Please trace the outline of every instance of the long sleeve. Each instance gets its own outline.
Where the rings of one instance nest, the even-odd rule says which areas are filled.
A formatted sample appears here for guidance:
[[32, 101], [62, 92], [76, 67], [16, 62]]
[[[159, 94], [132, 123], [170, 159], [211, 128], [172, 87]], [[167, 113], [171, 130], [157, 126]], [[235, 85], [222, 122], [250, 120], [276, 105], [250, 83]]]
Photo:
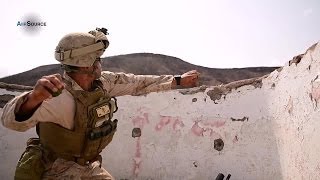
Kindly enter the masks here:
[[107, 71], [103, 71], [101, 79], [104, 85], [105, 89], [109, 92], [111, 96], [136, 95], [140, 95], [152, 92], [157, 92], [161, 91], [170, 90], [173, 78], [173, 76], [171, 75], [163, 75], [159, 76], [153, 75], [139, 75], [120, 73], [115, 73]]
[[4, 108], [3, 107], [3, 112], [1, 118], [2, 125], [10, 129], [22, 132], [27, 130], [35, 126], [39, 122], [51, 122], [59, 124], [64, 127], [68, 129], [72, 129], [74, 125], [73, 121], [75, 109], [74, 101], [72, 95], [68, 91], [64, 90], [60, 96], [50, 99], [43, 101], [42, 103], [32, 115], [30, 118], [24, 121], [20, 122], [16, 120], [16, 114], [26, 99], [28, 92], [16, 97], [6, 104]]
[[21, 122], [15, 121], [16, 117], [15, 115], [20, 108], [20, 106], [26, 101], [28, 93], [30, 92], [26, 92], [16, 97], [10, 101], [4, 106], [3, 111], [1, 118], [2, 125], [10, 129], [11, 129], [22, 132], [23, 131], [25, 131], [35, 126], [37, 122], [36, 122], [34, 118], [29, 118], [28, 120]]
[[[28, 92], [16, 97], [5, 105], [1, 119], [3, 126], [18, 131], [25, 131], [35, 126], [39, 122], [52, 122], [60, 125], [68, 129], [73, 129], [74, 123], [75, 104], [72, 95], [67, 90], [63, 90], [62, 94], [57, 97], [43, 101], [41, 105], [37, 109], [30, 118], [24, 121], [20, 122], [16, 120], [16, 114], [20, 108], [21, 105], [25, 102]], [[109, 92], [110, 96], [136, 95], [140, 95], [152, 92], [170, 90], [173, 78], [173, 76], [169, 75], [156, 76], [150, 75], [137, 75], [121, 73], [103, 72], [100, 79], [103, 84], [105, 89]], [[72, 83], [71, 88], [81, 90], [81, 87], [74, 82], [70, 78], [66, 76]]]

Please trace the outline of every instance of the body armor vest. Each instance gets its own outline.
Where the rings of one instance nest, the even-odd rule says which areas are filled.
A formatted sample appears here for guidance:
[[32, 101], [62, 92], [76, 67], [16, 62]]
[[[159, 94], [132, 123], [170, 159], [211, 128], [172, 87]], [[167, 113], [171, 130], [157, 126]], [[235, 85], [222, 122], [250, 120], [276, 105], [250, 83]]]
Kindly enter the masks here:
[[[39, 123], [39, 135], [41, 144], [49, 153], [53, 158], [51, 159], [62, 158], [76, 162], [79, 164], [83, 165], [92, 160], [96, 160], [102, 150], [110, 143], [117, 128], [117, 120], [111, 120], [114, 112], [117, 110], [116, 98], [110, 98], [100, 85], [93, 91], [89, 92], [85, 91], [73, 90], [67, 85], [67, 89], [73, 96], [75, 101], [76, 107], [74, 122], [74, 129], [70, 130], [54, 123], [44, 122]], [[96, 81], [96, 84], [102, 82]]]

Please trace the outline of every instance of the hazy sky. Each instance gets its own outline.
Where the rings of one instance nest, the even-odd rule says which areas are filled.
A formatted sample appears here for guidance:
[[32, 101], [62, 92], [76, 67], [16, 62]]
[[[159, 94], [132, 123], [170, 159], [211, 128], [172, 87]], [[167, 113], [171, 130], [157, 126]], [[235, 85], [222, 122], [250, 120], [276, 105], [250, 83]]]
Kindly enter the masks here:
[[[54, 50], [61, 37], [67, 33], [74, 32], [86, 32], [97, 27], [106, 27], [109, 31], [110, 46], [103, 56], [110, 56], [122, 54], [146, 52], [163, 54], [177, 57], [194, 64], [208, 67], [223, 68], [262, 66], [282, 66], [294, 56], [304, 52], [310, 46], [320, 40], [320, 0], [203, 0], [111, 0], [83, 2], [77, 1], [67, 1], [1, 0], [0, 4], [1, 34], [1, 58], [0, 77], [25, 71], [42, 65], [58, 63], [54, 58]], [[18, 21], [23, 21], [32, 14], [36, 15], [42, 22], [46, 22], [46, 26], [41, 28], [39, 32], [33, 35], [27, 34], [23, 27], [17, 25]]]

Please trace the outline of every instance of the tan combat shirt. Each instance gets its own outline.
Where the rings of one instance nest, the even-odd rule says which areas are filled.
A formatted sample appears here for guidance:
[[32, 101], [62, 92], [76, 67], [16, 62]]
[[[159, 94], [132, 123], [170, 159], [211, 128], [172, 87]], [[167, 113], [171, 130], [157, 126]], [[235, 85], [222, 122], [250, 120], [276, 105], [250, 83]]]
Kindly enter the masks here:
[[[1, 119], [3, 125], [8, 128], [18, 131], [25, 131], [35, 126], [39, 122], [52, 122], [60, 125], [68, 129], [73, 129], [74, 125], [75, 103], [73, 97], [67, 90], [63, 90], [59, 96], [43, 101], [42, 103], [29, 119], [21, 122], [15, 121], [15, 114], [26, 99], [26, 96], [29, 92], [24, 93], [16, 97], [5, 105]], [[100, 79], [103, 84], [103, 88], [108, 92], [110, 96], [136, 95], [147, 94], [145, 93], [162, 91], [171, 89], [171, 84], [174, 76], [168, 75], [157, 76], [149, 75], [137, 75], [121, 73], [116, 73], [105, 71], [103, 71]], [[73, 90], [83, 90], [80, 86], [68, 76], [64, 74], [65, 79], [71, 82]]]

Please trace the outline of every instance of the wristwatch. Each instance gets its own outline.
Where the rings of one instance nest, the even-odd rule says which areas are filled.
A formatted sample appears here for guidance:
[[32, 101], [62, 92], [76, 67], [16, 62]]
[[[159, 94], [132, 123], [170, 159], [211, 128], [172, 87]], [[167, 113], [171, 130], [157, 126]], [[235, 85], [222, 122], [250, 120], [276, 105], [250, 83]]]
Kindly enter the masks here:
[[176, 85], [179, 86], [181, 81], [181, 75], [174, 75], [174, 78], [176, 82]]

